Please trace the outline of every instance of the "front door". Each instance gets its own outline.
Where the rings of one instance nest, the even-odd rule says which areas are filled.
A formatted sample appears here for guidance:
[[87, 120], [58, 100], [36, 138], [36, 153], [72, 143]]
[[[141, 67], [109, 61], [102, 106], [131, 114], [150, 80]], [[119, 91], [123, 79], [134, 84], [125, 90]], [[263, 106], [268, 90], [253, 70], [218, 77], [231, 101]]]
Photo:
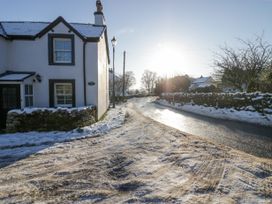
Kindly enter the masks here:
[[20, 85], [14, 84], [0, 84], [0, 129], [4, 129], [6, 126], [6, 124], [7, 112], [12, 109], [18, 109], [21, 107], [20, 102]]

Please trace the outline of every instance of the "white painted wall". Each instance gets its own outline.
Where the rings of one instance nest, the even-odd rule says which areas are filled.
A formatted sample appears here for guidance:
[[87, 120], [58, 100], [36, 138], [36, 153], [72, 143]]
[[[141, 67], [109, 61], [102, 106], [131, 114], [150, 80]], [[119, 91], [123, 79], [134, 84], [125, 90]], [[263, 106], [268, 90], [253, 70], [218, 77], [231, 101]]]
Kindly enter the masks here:
[[[76, 106], [84, 106], [84, 89], [83, 66], [83, 41], [75, 34], [75, 66], [65, 66], [49, 65], [48, 56], [48, 33], [41, 38], [34, 41], [30, 40], [18, 40], [8, 41], [0, 40], [0, 50], [7, 50], [6, 54], [0, 55], [1, 59], [0, 66], [6, 67], [11, 71], [27, 71], [35, 72], [42, 77], [42, 82], [33, 82], [33, 78], [21, 84], [21, 95], [22, 107], [24, 107], [24, 94], [23, 85], [26, 84], [33, 83], [34, 95], [34, 106], [39, 107], [49, 107], [49, 79], [74, 79], [76, 82], [75, 86], [76, 100]], [[90, 42], [86, 43], [86, 79], [87, 105], [95, 105], [98, 110], [98, 119], [108, 110], [109, 104], [108, 63], [105, 36], [103, 35], [98, 43]], [[49, 33], [60, 34], [73, 34], [64, 24], [60, 23], [54, 28], [54, 32], [50, 31]], [[90, 82], [95, 82], [94, 86], [87, 85]]]
[[[83, 76], [83, 43], [81, 39], [75, 34], [75, 66], [63, 66], [49, 65], [48, 58], [48, 35], [46, 34], [41, 38], [34, 41], [21, 40], [17, 40], [11, 41], [9, 46], [8, 61], [8, 68], [13, 71], [33, 71], [41, 75], [42, 79], [41, 83], [36, 82], [34, 85], [35, 87], [35, 98], [34, 98], [36, 106], [41, 107], [49, 107], [49, 79], [74, 79], [76, 82], [75, 86], [76, 98], [76, 106], [84, 106]], [[54, 28], [54, 32], [50, 32], [48, 33], [61, 34], [73, 34], [64, 24], [60, 23]]]
[[0, 35], [0, 73], [4, 73], [2, 72], [6, 71], [7, 65], [7, 59], [8, 45], [8, 41], [7, 41], [2, 37]]
[[100, 118], [107, 110], [109, 106], [109, 75], [108, 59], [106, 50], [107, 50], [106, 46], [105, 33], [101, 38], [100, 42], [98, 44], [98, 91], [99, 95], [98, 100], [98, 118]]
[[[95, 104], [97, 107], [97, 115], [98, 119], [102, 117], [107, 110], [109, 106], [109, 89], [108, 78], [109, 80], [108, 71], [108, 64], [107, 51], [105, 37], [104, 34], [98, 43], [87, 43], [86, 48], [86, 77], [87, 91], [87, 104]], [[87, 82], [95, 82], [95, 86], [89, 86]]]
[[[86, 46], [86, 91], [87, 101], [87, 105], [89, 105], [93, 104], [97, 106], [98, 102], [98, 68], [97, 70], [98, 64], [98, 56], [97, 43], [87, 43]], [[93, 86], [89, 86], [88, 83], [90, 82], [94, 82], [96, 84]]]

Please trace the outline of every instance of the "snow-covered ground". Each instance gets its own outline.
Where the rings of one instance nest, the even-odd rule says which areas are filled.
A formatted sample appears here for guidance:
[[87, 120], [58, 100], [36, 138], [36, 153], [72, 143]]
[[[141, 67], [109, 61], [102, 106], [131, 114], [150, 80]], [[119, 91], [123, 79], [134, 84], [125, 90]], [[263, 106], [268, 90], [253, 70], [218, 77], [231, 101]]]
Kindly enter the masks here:
[[[120, 128], [115, 129], [100, 137], [91, 137], [53, 145], [12, 164], [0, 168], [0, 203], [204, 203], [226, 204], [231, 203], [259, 203], [270, 204], [272, 200], [272, 160], [255, 157], [222, 145], [218, 145], [195, 136], [186, 134], [161, 124], [143, 116], [140, 110], [135, 105], [139, 101], [131, 100], [123, 106], [127, 112], [125, 122]], [[25, 147], [16, 149], [30, 149]], [[116, 115], [120, 115], [117, 110]], [[36, 148], [41, 146], [32, 146]]]
[[224, 108], [220, 108], [208, 107], [196, 105], [188, 104], [182, 105], [178, 103], [172, 104], [171, 104], [167, 101], [163, 99], [160, 99], [155, 102], [158, 103], [158, 104], [173, 108], [180, 110], [197, 114], [214, 118], [232, 120], [250, 123], [267, 126], [272, 127], [272, 114], [264, 114], [264, 115], [260, 113], [251, 111], [246, 111], [242, 110], [238, 111], [232, 108], [230, 109]]
[[112, 129], [120, 127], [124, 122], [125, 118], [125, 114], [123, 109], [119, 106], [116, 108], [109, 111], [104, 119], [92, 125], [66, 132], [57, 131], [51, 132], [28, 132], [24, 133], [4, 134], [0, 134], [0, 158], [6, 158], [0, 162], [0, 166], [10, 162], [10, 161], [18, 159], [51, 146], [56, 143], [67, 142], [80, 139], [97, 136], [104, 134], [108, 132]]

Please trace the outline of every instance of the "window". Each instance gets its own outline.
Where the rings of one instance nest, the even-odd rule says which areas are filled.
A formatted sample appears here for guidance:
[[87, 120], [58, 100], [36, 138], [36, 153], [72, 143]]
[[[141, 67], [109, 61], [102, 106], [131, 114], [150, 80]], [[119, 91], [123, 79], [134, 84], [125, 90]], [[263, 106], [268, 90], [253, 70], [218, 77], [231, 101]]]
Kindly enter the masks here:
[[33, 85], [32, 85], [28, 84], [30, 85], [25, 85], [25, 107], [33, 107]]
[[49, 101], [50, 107], [75, 107], [76, 102], [75, 93], [75, 80], [73, 79], [49, 79]]
[[73, 35], [59, 34], [49, 34], [49, 64], [52, 65], [74, 65], [74, 37]]
[[53, 55], [54, 59], [53, 57], [55, 63], [72, 63], [72, 44], [71, 39], [59, 38], [54, 38], [53, 43], [54, 47], [53, 45], [54, 52]]
[[73, 88], [71, 83], [55, 83], [55, 107], [72, 107], [73, 105]]

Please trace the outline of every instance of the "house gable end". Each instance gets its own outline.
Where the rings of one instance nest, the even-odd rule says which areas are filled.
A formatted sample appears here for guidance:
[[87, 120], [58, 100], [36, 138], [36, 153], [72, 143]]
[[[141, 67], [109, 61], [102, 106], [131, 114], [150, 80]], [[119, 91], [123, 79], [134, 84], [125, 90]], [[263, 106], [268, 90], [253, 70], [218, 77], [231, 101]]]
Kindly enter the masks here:
[[53, 27], [56, 27], [59, 23], [63, 23], [68, 29], [69, 27], [69, 30], [76, 34], [81, 40], [85, 41], [87, 39], [83, 36], [75, 29], [66, 21], [65, 20], [64, 18], [60, 16], [41, 31], [35, 36], [36, 39], [36, 37], [40, 38], [42, 37], [49, 32], [55, 28]]
[[106, 42], [106, 50], [107, 48], [106, 52], [107, 50], [108, 64], [110, 64], [110, 55], [109, 44], [108, 40], [107, 29], [105, 29], [104, 34], [105, 34], [105, 38], [104, 38]]

